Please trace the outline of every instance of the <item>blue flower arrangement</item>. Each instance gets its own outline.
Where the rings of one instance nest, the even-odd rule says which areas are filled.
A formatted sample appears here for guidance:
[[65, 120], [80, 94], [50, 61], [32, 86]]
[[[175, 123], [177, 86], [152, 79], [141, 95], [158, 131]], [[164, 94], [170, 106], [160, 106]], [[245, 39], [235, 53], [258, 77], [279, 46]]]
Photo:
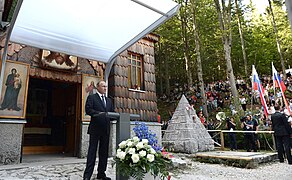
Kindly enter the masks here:
[[143, 139], [147, 139], [148, 140], [148, 144], [152, 146], [152, 148], [156, 151], [161, 151], [162, 149], [163, 148], [159, 146], [158, 143], [157, 137], [155, 133], [151, 132], [145, 123], [137, 122], [136, 121], [134, 129], [133, 130], [138, 138], [141, 140]]
[[127, 177], [131, 177], [137, 180], [143, 180], [146, 173], [150, 173], [154, 178], [157, 177], [162, 180], [166, 178], [170, 179], [169, 172], [170, 168], [172, 168], [172, 160], [171, 162], [172, 155], [166, 152], [159, 146], [156, 134], [151, 132], [148, 128], [145, 123], [136, 122], [133, 130], [136, 135], [134, 137], [121, 142], [118, 147], [114, 161], [112, 165], [116, 165], [120, 174]]

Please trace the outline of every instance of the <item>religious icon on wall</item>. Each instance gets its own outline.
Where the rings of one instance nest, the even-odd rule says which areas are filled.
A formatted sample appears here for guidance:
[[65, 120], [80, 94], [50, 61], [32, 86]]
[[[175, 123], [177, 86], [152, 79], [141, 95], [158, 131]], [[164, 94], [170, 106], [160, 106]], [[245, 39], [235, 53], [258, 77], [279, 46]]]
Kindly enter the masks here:
[[68, 70], [75, 71], [77, 70], [78, 60], [77, 62], [77, 57], [69, 55], [62, 53], [51, 51], [46, 50], [42, 50], [41, 59], [41, 66], [51, 68], [59, 69], [64, 70]]
[[7, 61], [6, 64], [4, 72], [4, 77], [2, 86], [2, 90], [0, 100], [0, 117], [9, 118], [25, 118], [26, 108], [27, 93], [29, 76], [29, 65], [24, 63], [13, 61]]
[[90, 116], [86, 114], [85, 109], [85, 105], [87, 98], [90, 94], [94, 94], [97, 93], [97, 84], [101, 78], [100, 76], [96, 76], [92, 75], [82, 74], [82, 120], [85, 121], [90, 121]]

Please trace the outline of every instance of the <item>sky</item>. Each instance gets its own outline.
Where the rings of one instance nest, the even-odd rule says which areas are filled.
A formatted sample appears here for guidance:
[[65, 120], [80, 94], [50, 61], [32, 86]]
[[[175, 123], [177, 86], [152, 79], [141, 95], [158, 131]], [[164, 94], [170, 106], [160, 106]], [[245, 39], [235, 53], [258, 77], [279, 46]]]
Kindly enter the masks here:
[[[265, 10], [268, 5], [268, 0], [254, 0], [252, 1], [254, 5], [255, 3], [255, 7], [259, 13], [262, 13], [260, 14], [264, 13]], [[245, 3], [246, 5], [250, 3], [250, 0], [244, 0], [242, 1], [244, 5]]]

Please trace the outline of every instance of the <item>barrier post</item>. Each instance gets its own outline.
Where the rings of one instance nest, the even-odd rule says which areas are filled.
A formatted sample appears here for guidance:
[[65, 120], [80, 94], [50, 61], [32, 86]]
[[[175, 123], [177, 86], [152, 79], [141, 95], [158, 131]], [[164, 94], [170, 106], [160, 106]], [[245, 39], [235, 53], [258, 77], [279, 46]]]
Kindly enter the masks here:
[[224, 135], [222, 131], [220, 131], [220, 135], [221, 145], [221, 150], [224, 150], [225, 149], [224, 144]]

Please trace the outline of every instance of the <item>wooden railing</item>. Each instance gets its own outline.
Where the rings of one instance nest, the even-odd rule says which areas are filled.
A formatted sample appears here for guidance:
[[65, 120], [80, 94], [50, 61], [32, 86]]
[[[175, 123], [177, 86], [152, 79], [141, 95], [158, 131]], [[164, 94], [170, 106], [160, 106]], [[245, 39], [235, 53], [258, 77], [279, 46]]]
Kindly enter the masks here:
[[[224, 150], [225, 148], [224, 133], [230, 133], [228, 132], [239, 133], [254, 133], [258, 134], [262, 133], [267, 134], [274, 134], [274, 131], [245, 131], [235, 130], [231, 131], [227, 130], [206, 130], [209, 132], [213, 132], [216, 134], [214, 135], [213, 135], [212, 139], [214, 140], [214, 144], [215, 144], [220, 147], [221, 150]], [[276, 148], [275, 139], [273, 135], [272, 137], [273, 145], [273, 149], [275, 152]], [[216, 142], [214, 139], [214, 138], [219, 135], [220, 135], [220, 143]], [[166, 131], [167, 130], [162, 130], [161, 129], [162, 133]]]
[[[215, 144], [219, 146], [221, 150], [224, 150], [225, 148], [224, 137], [224, 133], [254, 133], [258, 134], [263, 133], [268, 134], [272, 134], [275, 132], [273, 131], [248, 131], [232, 130], [234, 131], [226, 130], [206, 130], [209, 132], [214, 132], [218, 134], [216, 134], [211, 138], [214, 139], [219, 133], [220, 135], [220, 140], [221, 144], [218, 144], [220, 143], [214, 141]], [[275, 140], [274, 136], [272, 136], [273, 143], [273, 147], [274, 151], [276, 149]]]

